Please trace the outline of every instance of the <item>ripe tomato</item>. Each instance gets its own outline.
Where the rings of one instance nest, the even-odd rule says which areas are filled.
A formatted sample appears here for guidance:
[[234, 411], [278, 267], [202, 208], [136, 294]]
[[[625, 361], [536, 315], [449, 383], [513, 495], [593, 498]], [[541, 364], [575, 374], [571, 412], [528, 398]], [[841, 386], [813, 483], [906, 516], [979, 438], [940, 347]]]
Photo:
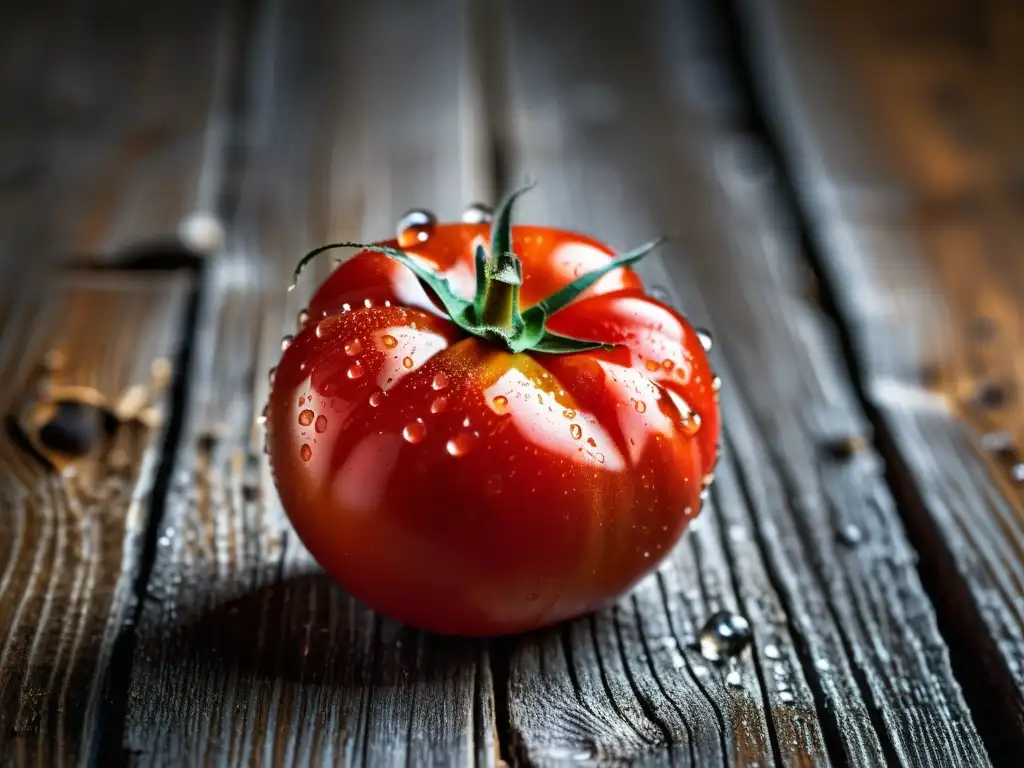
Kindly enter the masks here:
[[639, 251], [617, 260], [609, 248], [577, 233], [535, 226], [508, 226], [513, 194], [497, 213], [488, 257], [488, 224], [422, 224], [343, 263], [311, 298], [309, 321], [284, 352], [276, 371], [267, 412], [268, 449], [281, 502], [296, 531], [318, 562], [353, 595], [387, 615], [421, 628], [458, 635], [496, 635], [529, 630], [597, 609], [630, 588], [671, 550], [697, 512], [718, 452], [717, 384], [698, 334], [681, 315], [645, 294], [637, 275], [626, 266], [643, 254]]

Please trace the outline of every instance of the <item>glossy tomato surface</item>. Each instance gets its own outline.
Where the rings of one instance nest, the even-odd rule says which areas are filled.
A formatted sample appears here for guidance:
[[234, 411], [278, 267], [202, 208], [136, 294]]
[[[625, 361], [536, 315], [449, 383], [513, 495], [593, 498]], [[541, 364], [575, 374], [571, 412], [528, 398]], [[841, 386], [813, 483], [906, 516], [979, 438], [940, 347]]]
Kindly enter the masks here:
[[[631, 587], [670, 551], [697, 512], [717, 454], [719, 422], [715, 379], [697, 333], [681, 315], [644, 294], [636, 273], [624, 268], [607, 273], [575, 301], [549, 318], [548, 329], [566, 336], [616, 344], [615, 348], [563, 354], [512, 353], [487, 339], [470, 335], [450, 321], [408, 268], [386, 255], [363, 251], [344, 263], [321, 286], [309, 304], [310, 320], [284, 352], [274, 378], [268, 412], [268, 444], [275, 481], [285, 510], [309, 551], [343, 587], [375, 609], [419, 628], [460, 635], [499, 635], [533, 629], [602, 607]], [[584, 236], [555, 229], [513, 226], [511, 243], [523, 266], [521, 299], [525, 308], [615, 257], [608, 248]], [[463, 297], [474, 293], [473, 249], [488, 238], [487, 225], [441, 224], [401, 247], [447, 279]]]

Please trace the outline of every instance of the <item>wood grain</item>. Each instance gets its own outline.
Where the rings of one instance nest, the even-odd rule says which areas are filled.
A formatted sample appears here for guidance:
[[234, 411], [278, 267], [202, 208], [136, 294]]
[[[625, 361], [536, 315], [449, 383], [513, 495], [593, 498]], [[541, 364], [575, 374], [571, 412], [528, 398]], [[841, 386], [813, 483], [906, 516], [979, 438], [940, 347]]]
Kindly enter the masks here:
[[[819, 247], [822, 270], [850, 332], [851, 346], [860, 368], [864, 393], [872, 407], [912, 515], [909, 520], [952, 634], [963, 647], [965, 673], [992, 686], [977, 694], [996, 737], [1020, 746], [1024, 741], [1024, 619], [1019, 599], [1024, 585], [1024, 409], [1019, 408], [1024, 384], [1024, 260], [1021, 249], [1024, 176], [1024, 103], [1020, 73], [1024, 14], [1018, 3], [994, 1], [983, 8], [917, 2], [892, 6], [871, 2], [854, 14], [841, 6], [808, 14], [800, 3], [744, 3], [751, 47], [770, 116], [794, 179], [799, 199]], [[834, 40], [823, 57], [822, 39]]]
[[[304, 298], [332, 265], [328, 258], [307, 273], [295, 292], [285, 292], [295, 263], [308, 249], [332, 240], [389, 237], [404, 210], [430, 203], [445, 218], [455, 218], [465, 203], [490, 195], [490, 181], [478, 157], [478, 90], [472, 78], [465, 7], [445, 2], [345, 4], [324, 1], [268, 3], [257, 21], [247, 80], [252, 141], [243, 172], [238, 212], [230, 221], [228, 247], [212, 266], [195, 378], [191, 381], [187, 444], [177, 463], [134, 660], [124, 745], [139, 765], [438, 765], [493, 764], [498, 757], [488, 649], [481, 643], [442, 641], [381, 618], [343, 593], [319, 570], [293, 534], [279, 504], [262, 455], [263, 429], [255, 424], [268, 392], [268, 371], [280, 355], [282, 335], [294, 333]], [[368, 67], [367, 51], [379, 53]]]
[[[196, 239], [195, 215], [210, 212], [222, 148], [212, 117], [220, 107], [224, 49], [230, 55], [226, 14], [200, 4], [157, 3], [146, 7], [106, 0], [100, 3], [5, 4], [0, 11], [0, 319], [0, 415], [0, 657], [0, 757], [6, 766], [84, 764], [93, 756], [106, 707], [103, 696], [115, 641], [131, 611], [134, 585], [168, 413], [163, 395], [184, 334], [194, 263], [182, 247], [202, 252], [216, 246], [209, 237]], [[60, 364], [47, 385], [37, 376], [45, 362]], [[57, 444], [84, 452], [70, 457], [45, 450]], [[60, 265], [77, 256], [74, 268]]]
[[[0, 438], [0, 624], [0, 753], [14, 764], [74, 764], [85, 760], [94, 745], [101, 696], [114, 641], [129, 610], [149, 501], [148, 492], [160, 455], [162, 389], [179, 345], [190, 276], [104, 272], [91, 275], [68, 274], [52, 283], [44, 298], [19, 315], [18, 324], [5, 324], [0, 339], [0, 364], [14, 393]], [[65, 445], [51, 438], [55, 423], [78, 429], [89, 451], [71, 458], [48, 449]], [[63, 364], [45, 383], [34, 375], [44, 361], [63, 357]], [[72, 403], [61, 413], [48, 404], [61, 401]]]
[[[711, 327], [722, 342], [714, 358], [723, 379], [726, 448], [710, 507], [658, 575], [611, 611], [532, 637], [515, 650], [510, 661], [509, 706], [517, 749], [530, 763], [553, 764], [565, 759], [658, 762], [875, 765], [988, 764], [988, 759], [950, 667], [946, 648], [914, 567], [916, 556], [901, 527], [864, 414], [848, 381], [830, 321], [806, 295], [809, 276], [790, 217], [777, 200], [778, 184], [770, 158], [747, 129], [743, 95], [735, 86], [713, 6], [696, 2], [619, 6], [614, 14], [538, 3], [515, 4], [511, 40], [517, 170], [541, 181], [524, 202], [520, 216], [584, 230], [623, 248], [663, 231], [681, 232], [680, 242], [641, 270], [650, 284]], [[727, 685], [727, 669], [712, 667], [692, 646], [696, 626], [721, 605], [749, 616], [755, 633], [754, 649], [737, 659], [741, 690]]]

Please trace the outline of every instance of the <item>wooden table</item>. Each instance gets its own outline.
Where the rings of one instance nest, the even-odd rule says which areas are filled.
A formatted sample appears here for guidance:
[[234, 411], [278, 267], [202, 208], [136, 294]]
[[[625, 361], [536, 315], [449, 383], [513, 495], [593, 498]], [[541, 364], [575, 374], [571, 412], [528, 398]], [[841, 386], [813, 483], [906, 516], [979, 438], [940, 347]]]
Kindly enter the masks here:
[[[655, 0], [628, 3], [455, 1], [65, 2], [0, 8], [0, 405], [8, 427], [0, 436], [0, 765], [676, 764], [681, 765], [1016, 765], [1024, 740], [1024, 250], [1024, 5], [1011, 0], [984, 3]], [[257, 422], [280, 343], [327, 264], [309, 272], [296, 292], [284, 291], [297, 257], [325, 241], [389, 236], [403, 210], [426, 205], [450, 220], [471, 200], [493, 200], [528, 174], [540, 182], [519, 211], [524, 219], [587, 231], [619, 248], [671, 230], [680, 236], [641, 271], [650, 288], [714, 332], [714, 363], [723, 380], [724, 453], [706, 510], [661, 568], [610, 610], [544, 631], [496, 642], [443, 640], [382, 619], [332, 585], [292, 535], [267, 474]], [[721, 608], [747, 616], [755, 641], [730, 665], [709, 663], [694, 644], [702, 622]]]

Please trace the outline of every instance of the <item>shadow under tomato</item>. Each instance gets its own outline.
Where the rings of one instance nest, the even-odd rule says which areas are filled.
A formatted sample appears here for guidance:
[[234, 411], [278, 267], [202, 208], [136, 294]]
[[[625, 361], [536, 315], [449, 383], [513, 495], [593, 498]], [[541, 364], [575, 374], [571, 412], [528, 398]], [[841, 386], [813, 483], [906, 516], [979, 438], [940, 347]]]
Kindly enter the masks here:
[[315, 571], [289, 577], [211, 606], [194, 610], [188, 618], [174, 620], [173, 625], [141, 630], [140, 645], [167, 649], [166, 661], [192, 668], [233, 669], [241, 679], [290, 681], [331, 688], [403, 685], [445, 681], [482, 663], [487, 641], [441, 636], [420, 631], [381, 616], [340, 589], [323, 572]]

